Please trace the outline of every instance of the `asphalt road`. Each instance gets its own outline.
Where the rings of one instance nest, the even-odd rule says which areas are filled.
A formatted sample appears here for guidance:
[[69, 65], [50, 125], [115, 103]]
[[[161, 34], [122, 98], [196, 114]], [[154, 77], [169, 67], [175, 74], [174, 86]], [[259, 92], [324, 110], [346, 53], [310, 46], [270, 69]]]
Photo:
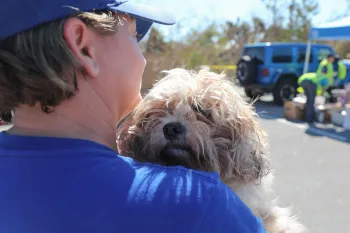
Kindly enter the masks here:
[[281, 205], [287, 206], [291, 205], [298, 216], [300, 221], [308, 228], [308, 232], [313, 233], [346, 233], [350, 232], [350, 132], [344, 132], [341, 128], [337, 128], [332, 125], [325, 126], [320, 124], [310, 125], [300, 122], [295, 123], [283, 119], [283, 109], [272, 104], [272, 97], [266, 96], [256, 103], [256, 107], [257, 111], [261, 116], [259, 120], [262, 127], [268, 132], [271, 148], [272, 165], [276, 176], [274, 187], [276, 193], [279, 197], [279, 201]]

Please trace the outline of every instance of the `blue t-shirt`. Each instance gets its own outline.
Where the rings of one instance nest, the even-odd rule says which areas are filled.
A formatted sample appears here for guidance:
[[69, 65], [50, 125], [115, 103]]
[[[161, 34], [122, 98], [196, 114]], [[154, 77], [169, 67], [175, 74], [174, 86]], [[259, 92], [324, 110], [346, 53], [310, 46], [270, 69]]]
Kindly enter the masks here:
[[219, 180], [217, 173], [208, 173], [191, 170], [180, 167], [165, 167], [157, 165], [138, 163], [129, 158], [120, 157], [111, 149], [91, 141], [75, 139], [15, 136], [0, 132], [0, 233], [7, 233], [138, 233], [142, 232], [159, 233], [227, 233], [264, 233], [261, 220], [253, 216], [251, 212], [231, 190]]

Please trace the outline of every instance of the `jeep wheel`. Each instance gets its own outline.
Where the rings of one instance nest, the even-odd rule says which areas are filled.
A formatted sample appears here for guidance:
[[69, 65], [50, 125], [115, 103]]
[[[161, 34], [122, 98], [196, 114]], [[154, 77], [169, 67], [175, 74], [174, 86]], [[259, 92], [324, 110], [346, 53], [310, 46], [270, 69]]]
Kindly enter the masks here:
[[254, 81], [256, 77], [257, 67], [256, 60], [251, 58], [250, 56], [243, 56], [239, 61], [237, 64], [237, 78], [241, 84], [246, 85], [251, 83], [254, 82]]
[[249, 99], [254, 99], [254, 100], [260, 97], [261, 95], [258, 94], [252, 90], [247, 88], [244, 89], [244, 90], [247, 97], [251, 98]]
[[283, 105], [285, 101], [288, 101], [293, 99], [297, 94], [297, 82], [291, 78], [287, 78], [289, 79], [283, 79], [278, 83], [273, 92], [273, 95], [274, 101], [276, 104]]

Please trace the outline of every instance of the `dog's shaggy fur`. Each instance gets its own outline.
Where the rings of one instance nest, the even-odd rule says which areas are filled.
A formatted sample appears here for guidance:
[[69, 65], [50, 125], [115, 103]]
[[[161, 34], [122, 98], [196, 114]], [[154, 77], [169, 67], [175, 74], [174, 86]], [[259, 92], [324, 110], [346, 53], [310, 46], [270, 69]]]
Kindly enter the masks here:
[[237, 94], [232, 84], [225, 76], [203, 69], [198, 72], [190, 71], [178, 68], [167, 72], [166, 76], [155, 85], [131, 114], [118, 126], [118, 149], [121, 155], [132, 157], [136, 160], [161, 164], [169, 166], [178, 165], [193, 169], [218, 172], [222, 181], [226, 183], [245, 203], [257, 217], [262, 218], [266, 231], [273, 233], [299, 233], [304, 232], [304, 228], [290, 213], [289, 209], [278, 207], [271, 188], [273, 177], [270, 167], [266, 136], [255, 119], [256, 114], [252, 106], [248, 104]]

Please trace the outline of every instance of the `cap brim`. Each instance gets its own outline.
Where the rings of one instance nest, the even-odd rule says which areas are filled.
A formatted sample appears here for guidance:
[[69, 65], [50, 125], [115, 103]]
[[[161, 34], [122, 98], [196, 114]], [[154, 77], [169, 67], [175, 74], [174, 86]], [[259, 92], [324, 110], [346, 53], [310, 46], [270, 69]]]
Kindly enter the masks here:
[[151, 27], [153, 23], [151, 21], [147, 21], [142, 19], [136, 18], [136, 25], [137, 37], [137, 41], [140, 42], [144, 37], [147, 33]]
[[153, 23], [156, 23], [166, 25], [172, 25], [176, 23], [176, 19], [174, 15], [168, 12], [156, 8], [141, 4], [136, 3], [132, 3], [128, 1], [118, 5], [109, 4], [109, 9], [117, 12], [126, 13], [136, 18], [136, 24], [138, 36], [138, 42], [142, 39], [151, 27]]

